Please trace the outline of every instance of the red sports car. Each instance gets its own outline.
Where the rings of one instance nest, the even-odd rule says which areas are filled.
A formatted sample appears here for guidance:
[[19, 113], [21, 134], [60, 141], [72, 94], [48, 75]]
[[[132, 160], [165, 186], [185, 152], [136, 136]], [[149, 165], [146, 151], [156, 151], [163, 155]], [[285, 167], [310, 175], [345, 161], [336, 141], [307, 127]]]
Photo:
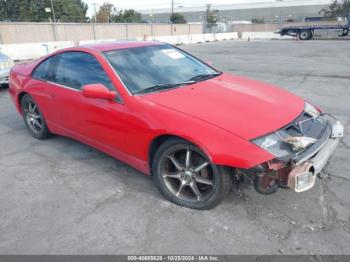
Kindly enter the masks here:
[[316, 175], [320, 172], [335, 149], [339, 139], [343, 134], [343, 128], [339, 121], [321, 111], [297, 96], [271, 85], [220, 72], [193, 56], [173, 46], [158, 42], [128, 42], [97, 44], [61, 50], [32, 63], [16, 65], [10, 72], [9, 91], [18, 111], [22, 115], [31, 135], [39, 139], [47, 138], [54, 134], [66, 136], [83, 142], [127, 163], [142, 172], [153, 176], [155, 183], [166, 198], [179, 205], [199, 209], [208, 209], [218, 204], [230, 190], [233, 184], [245, 177], [252, 181], [257, 191], [266, 194], [274, 193], [279, 187], [291, 188], [298, 192], [305, 191], [314, 185]]

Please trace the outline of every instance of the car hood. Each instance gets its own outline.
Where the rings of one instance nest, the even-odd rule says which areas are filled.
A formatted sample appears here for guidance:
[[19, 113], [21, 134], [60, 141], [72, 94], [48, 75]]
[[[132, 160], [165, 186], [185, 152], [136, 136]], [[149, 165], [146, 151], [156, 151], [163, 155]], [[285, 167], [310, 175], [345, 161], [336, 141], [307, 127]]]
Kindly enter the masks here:
[[290, 123], [300, 115], [304, 107], [304, 100], [297, 96], [292, 94], [285, 90], [268, 84], [224, 73], [217, 77], [204, 81], [174, 89], [161, 92], [143, 95], [143, 98], [158, 104], [202, 120], [218, 127], [226, 130], [248, 140], [267, 134], [284, 126]]

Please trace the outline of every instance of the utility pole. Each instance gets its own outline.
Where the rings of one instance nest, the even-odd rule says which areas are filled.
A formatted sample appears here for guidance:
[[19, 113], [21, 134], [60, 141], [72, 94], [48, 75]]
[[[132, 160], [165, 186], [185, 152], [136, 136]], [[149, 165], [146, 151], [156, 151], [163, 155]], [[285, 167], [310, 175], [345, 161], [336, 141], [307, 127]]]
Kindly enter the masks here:
[[94, 7], [94, 21], [96, 24], [96, 20], [97, 12], [96, 7], [97, 3], [95, 2], [92, 3], [92, 4]]
[[96, 40], [96, 36], [95, 27], [97, 13], [96, 8], [97, 3], [95, 2], [92, 3], [92, 4], [94, 7], [94, 23], [92, 23], [92, 28], [93, 32], [94, 40]]
[[170, 22], [172, 25], [172, 18], [174, 14], [174, 0], [172, 0], [171, 3], [171, 11]]
[[56, 22], [55, 12], [54, 11], [53, 0], [51, 0], [51, 5], [53, 17], [53, 21]]
[[[279, 22], [281, 26], [282, 23], [282, 4], [279, 8], [279, 19], [280, 21]], [[285, 0], [274, 0], [277, 2], [282, 2]]]

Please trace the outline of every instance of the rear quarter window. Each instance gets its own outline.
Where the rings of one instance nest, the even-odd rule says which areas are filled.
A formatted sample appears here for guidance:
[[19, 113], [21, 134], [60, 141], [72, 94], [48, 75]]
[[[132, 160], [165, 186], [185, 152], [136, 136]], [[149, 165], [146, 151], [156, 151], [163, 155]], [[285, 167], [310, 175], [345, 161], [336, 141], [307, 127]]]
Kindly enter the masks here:
[[32, 73], [32, 77], [39, 80], [45, 80], [43, 81], [49, 80], [50, 73], [50, 69], [53, 59], [53, 57], [51, 57], [43, 61], [34, 69]]

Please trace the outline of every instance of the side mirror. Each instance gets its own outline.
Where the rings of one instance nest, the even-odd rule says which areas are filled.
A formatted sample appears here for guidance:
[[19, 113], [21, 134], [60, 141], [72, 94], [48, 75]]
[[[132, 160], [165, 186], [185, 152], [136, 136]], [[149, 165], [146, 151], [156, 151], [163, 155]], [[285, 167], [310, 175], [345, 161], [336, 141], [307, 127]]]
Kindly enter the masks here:
[[117, 93], [113, 91], [108, 90], [103, 84], [87, 84], [89, 85], [84, 85], [82, 88], [82, 93], [85, 97], [92, 98], [97, 98], [111, 100], [115, 100], [117, 96]]

